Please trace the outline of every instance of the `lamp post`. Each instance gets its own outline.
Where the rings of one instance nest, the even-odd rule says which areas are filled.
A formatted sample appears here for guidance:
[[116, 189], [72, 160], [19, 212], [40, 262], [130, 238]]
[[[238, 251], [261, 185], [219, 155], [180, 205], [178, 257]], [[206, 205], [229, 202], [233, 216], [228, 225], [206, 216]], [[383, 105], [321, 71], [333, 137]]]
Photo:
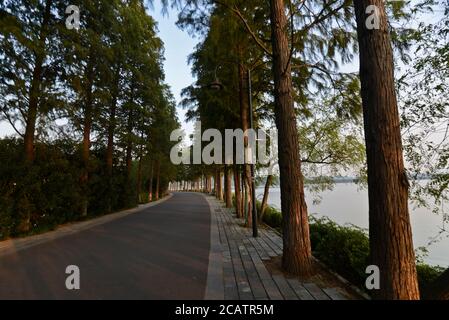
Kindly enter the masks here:
[[[252, 203], [252, 225], [253, 237], [258, 237], [258, 223], [256, 202], [255, 179], [255, 165], [251, 159], [251, 173]], [[250, 121], [250, 126], [249, 124], [250, 129], [254, 129], [253, 118], [252, 91], [251, 71], [248, 67], [247, 71], [248, 83], [248, 97]], [[223, 84], [220, 82], [217, 76], [217, 72], [218, 66], [215, 70], [215, 80], [207, 86], [208, 88], [219, 91], [224, 88]]]
[[[258, 228], [257, 224], [258, 220], [257, 213], [257, 207], [255, 185], [255, 165], [251, 158], [251, 174], [252, 196], [252, 201], [253, 199], [252, 208], [252, 221], [253, 237], [258, 237]], [[253, 118], [252, 94], [252, 92], [251, 70], [249, 68], [247, 72], [248, 80], [248, 98], [250, 118], [250, 129], [254, 129]]]

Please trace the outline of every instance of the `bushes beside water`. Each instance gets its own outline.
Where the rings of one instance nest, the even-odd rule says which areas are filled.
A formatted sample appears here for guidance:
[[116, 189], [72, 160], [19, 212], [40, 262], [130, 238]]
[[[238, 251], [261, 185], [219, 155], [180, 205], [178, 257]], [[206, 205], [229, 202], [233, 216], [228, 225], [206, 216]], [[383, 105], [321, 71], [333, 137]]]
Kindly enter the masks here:
[[354, 284], [358, 286], [364, 286], [366, 277], [365, 270], [366, 266], [369, 265], [369, 240], [364, 230], [354, 226], [341, 226], [326, 218], [317, 219], [313, 217], [310, 221], [310, 231], [312, 251], [317, 258]]
[[[324, 263], [330, 268], [348, 280], [355, 285], [364, 288], [366, 278], [365, 269], [369, 262], [369, 239], [366, 230], [353, 225], [341, 226], [327, 218], [321, 218], [311, 217], [310, 222], [310, 232], [312, 249], [314, 256]], [[444, 270], [443, 268], [427, 265], [422, 263], [418, 263], [417, 268], [419, 284], [422, 290], [439, 276]], [[266, 224], [276, 229], [281, 230], [282, 216], [280, 211], [272, 207], [268, 207], [264, 215], [263, 220]]]

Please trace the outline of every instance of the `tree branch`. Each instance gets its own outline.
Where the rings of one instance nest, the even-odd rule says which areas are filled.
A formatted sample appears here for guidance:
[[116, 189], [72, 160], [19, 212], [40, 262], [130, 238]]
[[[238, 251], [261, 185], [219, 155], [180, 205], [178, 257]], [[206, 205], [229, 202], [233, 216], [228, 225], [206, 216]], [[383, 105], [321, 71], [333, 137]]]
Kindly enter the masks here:
[[289, 1], [290, 18], [290, 22], [291, 26], [290, 25], [291, 31], [291, 46], [288, 60], [284, 70], [283, 73], [284, 74], [286, 73], [289, 66], [293, 57], [294, 53], [295, 44], [294, 37], [294, 18], [293, 5], [292, 0]]
[[227, 4], [217, 0], [214, 0], [215, 3], [221, 5], [230, 10], [242, 21], [247, 31], [251, 36], [256, 43], [267, 55], [272, 56], [271, 52], [263, 43], [253, 31], [249, 25], [247, 21], [243, 16], [242, 14], [236, 6], [232, 7], [228, 5]]
[[17, 134], [23, 138], [24, 136], [16, 127], [9, 114], [4, 110], [2, 110], [3, 114], [4, 114], [5, 118], [9, 123]]
[[[345, 7], [345, 3], [343, 1], [343, 4], [339, 6], [334, 9], [323, 15], [322, 14], [324, 13], [326, 6], [324, 6], [320, 13], [317, 15], [315, 20], [309, 24], [304, 27], [301, 31], [303, 32], [307, 32], [309, 30], [314, 26], [324, 21], [334, 14], [340, 10]], [[337, 1], [331, 2], [333, 3], [328, 4], [328, 7], [337, 2]]]

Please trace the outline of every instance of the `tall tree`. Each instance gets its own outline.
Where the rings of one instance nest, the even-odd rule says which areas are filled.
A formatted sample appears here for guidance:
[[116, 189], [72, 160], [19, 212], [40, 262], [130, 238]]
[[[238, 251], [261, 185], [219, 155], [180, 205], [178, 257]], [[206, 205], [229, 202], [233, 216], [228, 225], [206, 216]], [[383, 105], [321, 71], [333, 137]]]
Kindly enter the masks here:
[[270, 14], [272, 33], [271, 37], [273, 54], [273, 66], [275, 109], [276, 125], [279, 132], [279, 164], [280, 172], [281, 204], [283, 215], [283, 266], [287, 271], [295, 274], [308, 275], [312, 273], [312, 259], [308, 220], [307, 206], [305, 202], [303, 178], [301, 171], [301, 164], [297, 134], [296, 119], [293, 102], [293, 90], [289, 52], [288, 24], [284, 0], [270, 0]]
[[[416, 264], [408, 205], [408, 191], [409, 185], [407, 175], [404, 167], [400, 125], [394, 79], [393, 55], [388, 27], [387, 17], [383, 0], [354, 0], [360, 56], [360, 73], [365, 133], [368, 173], [370, 250], [372, 263], [380, 268], [380, 289], [374, 292], [375, 297], [381, 299], [419, 299], [419, 292], [415, 262]], [[376, 12], [375, 19], [378, 19], [378, 28], [369, 28], [367, 10], [368, 6], [374, 6]]]
[[[350, 1], [331, 1], [322, 3], [317, 1], [298, 2], [268, 1], [269, 5], [254, 1], [201, 1], [212, 6], [211, 22], [218, 20], [214, 15], [216, 6], [227, 10], [242, 27], [244, 33], [258, 49], [258, 54], [251, 50], [245, 61], [239, 60], [246, 63], [240, 71], [241, 79], [245, 74], [245, 70], [259, 64], [272, 64], [271, 76], [274, 80], [274, 85], [269, 79], [265, 84], [265, 89], [274, 87], [270, 96], [275, 102], [268, 114], [274, 112], [279, 135], [279, 159], [281, 179], [281, 202], [284, 221], [284, 250], [283, 265], [286, 270], [293, 273], [307, 275], [311, 273], [311, 255], [308, 226], [307, 208], [305, 204], [297, 130], [296, 116], [300, 113], [313, 112], [307, 109], [308, 100], [314, 98], [307, 96], [312, 86], [322, 88], [325, 82], [334, 82], [338, 76], [331, 70], [339, 63], [335, 61], [337, 51], [344, 62], [351, 59], [350, 45], [352, 40], [351, 33], [348, 29], [350, 16]], [[184, 18], [180, 20], [193, 26], [194, 31], [200, 29], [205, 25], [200, 13], [202, 8], [195, 7], [191, 11], [183, 10]], [[227, 49], [236, 47], [228, 44], [227, 39], [220, 42], [230, 56], [232, 52]], [[207, 36], [216, 34], [211, 26]], [[247, 55], [249, 50], [246, 46], [243, 51]], [[294, 102], [298, 104], [299, 109], [295, 110]], [[222, 28], [229, 31], [229, 24]], [[260, 90], [267, 96], [268, 90]], [[287, 20], [287, 9], [290, 13]], [[267, 31], [267, 25], [272, 29]], [[271, 49], [267, 43], [271, 42]], [[291, 78], [295, 74], [295, 81]], [[245, 78], [241, 83], [246, 83]], [[271, 37], [271, 41], [266, 41]]]
[[[40, 115], [45, 116], [49, 106], [49, 101], [55, 100], [51, 94], [55, 87], [56, 71], [57, 67], [55, 63], [55, 51], [57, 47], [53, 46], [59, 42], [55, 40], [56, 23], [53, 12], [60, 3], [52, 0], [38, 1], [17, 1], [7, 0], [0, 5], [1, 29], [0, 45], [1, 67], [1, 79], [2, 93], [4, 97], [9, 96], [2, 106], [3, 117], [14, 127], [17, 133], [23, 137], [24, 143], [24, 157], [28, 163], [33, 162], [36, 125]], [[24, 133], [18, 124], [24, 127]]]

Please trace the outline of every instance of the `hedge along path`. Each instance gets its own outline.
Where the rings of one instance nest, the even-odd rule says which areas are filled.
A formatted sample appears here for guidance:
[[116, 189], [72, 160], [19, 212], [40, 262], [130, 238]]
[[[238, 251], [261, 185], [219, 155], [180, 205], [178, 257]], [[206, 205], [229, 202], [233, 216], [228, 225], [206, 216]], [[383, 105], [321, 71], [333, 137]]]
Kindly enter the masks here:
[[47, 232], [40, 234], [24, 237], [26, 238], [17, 238], [0, 241], [0, 257], [16, 252], [53, 240], [79, 232], [118, 219], [125, 217], [131, 214], [137, 213], [141, 211], [169, 200], [174, 195], [170, 194], [169, 195], [157, 201], [139, 205], [138, 207], [104, 215], [100, 217], [95, 218], [80, 222], [74, 222], [62, 225], [57, 227], [56, 230]]

